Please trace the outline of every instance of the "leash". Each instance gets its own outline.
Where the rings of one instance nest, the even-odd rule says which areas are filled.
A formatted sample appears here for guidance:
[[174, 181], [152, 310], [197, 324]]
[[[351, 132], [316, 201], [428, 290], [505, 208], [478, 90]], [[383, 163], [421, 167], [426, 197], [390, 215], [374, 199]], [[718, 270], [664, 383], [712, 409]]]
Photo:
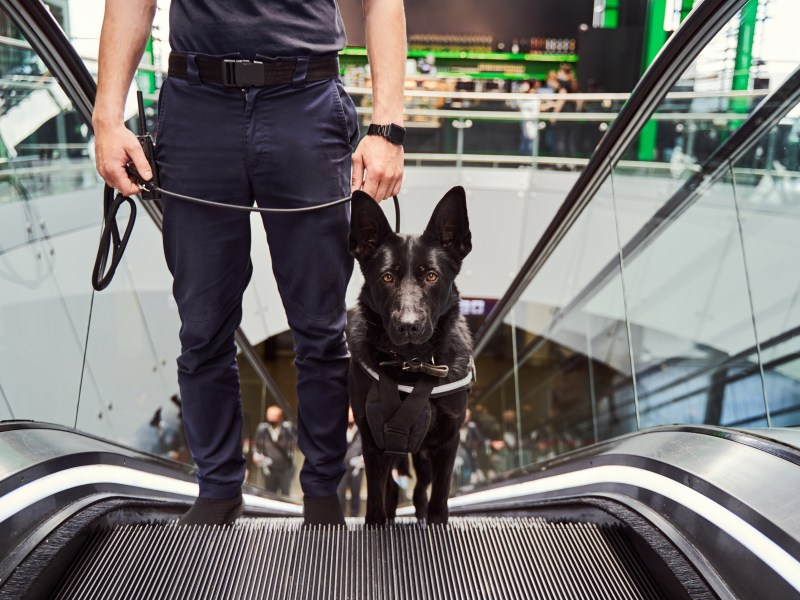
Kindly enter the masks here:
[[[104, 188], [104, 214], [100, 240], [92, 276], [92, 286], [97, 292], [105, 289], [111, 282], [125, 250], [132, 232], [136, 216], [136, 206], [133, 199], [120, 193], [114, 194], [115, 190], [106, 184]], [[125, 166], [126, 173], [140, 187], [142, 200], [158, 200], [163, 196], [200, 205], [236, 211], [281, 214], [306, 213], [342, 205], [353, 200], [351, 196], [313, 206], [296, 208], [268, 208], [232, 205], [177, 193], [161, 188], [158, 182], [157, 166], [155, 162], [155, 146], [152, 138], [146, 131], [142, 93], [138, 92], [139, 113], [140, 125], [145, 134], [137, 137], [154, 174], [153, 179], [145, 180], [131, 163]], [[130, 214], [124, 233], [120, 234], [116, 219], [118, 210], [126, 202], [130, 207]], [[395, 211], [395, 234], [400, 232], [400, 214], [399, 201], [396, 194], [393, 198]]]
[[[104, 218], [98, 250], [92, 276], [92, 286], [97, 292], [105, 289], [111, 282], [125, 250], [132, 232], [136, 216], [136, 204], [130, 197], [118, 193], [114, 197], [114, 189], [107, 185], [104, 189]], [[351, 196], [314, 206], [295, 208], [268, 208], [231, 205], [168, 191], [155, 184], [143, 181], [133, 167], [126, 166], [126, 171], [131, 175], [136, 172], [137, 183], [142, 191], [157, 192], [164, 196], [205, 206], [238, 211], [280, 214], [306, 213], [342, 205], [353, 200]], [[124, 233], [120, 234], [116, 219], [118, 210], [126, 202], [130, 207], [130, 214]], [[393, 196], [395, 215], [395, 232], [400, 233], [400, 210], [398, 196]]]
[[[103, 203], [104, 216], [99, 245], [92, 276], [92, 286], [97, 292], [105, 289], [111, 282], [125, 250], [132, 232], [136, 216], [136, 206], [134, 200], [120, 193], [114, 194], [115, 190], [106, 184], [104, 188]], [[125, 166], [126, 173], [139, 186], [141, 200], [159, 200], [163, 196], [200, 205], [236, 211], [278, 214], [306, 213], [333, 207], [350, 202], [351, 196], [313, 206], [296, 208], [268, 208], [232, 205], [173, 192], [160, 187], [157, 166], [155, 159], [155, 145], [152, 137], [147, 131], [142, 94], [140, 90], [137, 94], [140, 129], [146, 133], [137, 137], [154, 175], [151, 180], [145, 180], [131, 163]], [[119, 208], [126, 203], [130, 206], [130, 215], [124, 233], [120, 234], [116, 219]], [[393, 198], [395, 211], [395, 232], [400, 233], [400, 216], [399, 201], [396, 194]]]

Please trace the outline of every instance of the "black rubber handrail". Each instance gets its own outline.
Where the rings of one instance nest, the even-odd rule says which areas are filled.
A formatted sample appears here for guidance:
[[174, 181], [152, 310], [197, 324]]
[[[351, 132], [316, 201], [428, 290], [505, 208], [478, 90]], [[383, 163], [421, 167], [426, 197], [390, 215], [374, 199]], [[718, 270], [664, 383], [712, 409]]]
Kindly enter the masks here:
[[[88, 127], [92, 128], [92, 116], [96, 92], [96, 82], [82, 60], [45, 4], [40, 0], [0, 0], [0, 8], [8, 14], [15, 26], [19, 29], [33, 49], [59, 83]], [[242, 329], [238, 327], [235, 337], [240, 349], [266, 388], [283, 410], [288, 420], [297, 421], [294, 412], [284, 397], [280, 389], [259, 358], [255, 350]], [[159, 208], [152, 202], [139, 203], [151, 217], [160, 231], [162, 228], [162, 216]]]
[[589, 161], [552, 220], [503, 296], [498, 302], [476, 335], [474, 355], [479, 355], [503, 320], [603, 184], [620, 158], [650, 118], [663, 98], [708, 43], [748, 0], [706, 0], [695, 8], [671, 37], [642, 77], [611, 126], [594, 151]]

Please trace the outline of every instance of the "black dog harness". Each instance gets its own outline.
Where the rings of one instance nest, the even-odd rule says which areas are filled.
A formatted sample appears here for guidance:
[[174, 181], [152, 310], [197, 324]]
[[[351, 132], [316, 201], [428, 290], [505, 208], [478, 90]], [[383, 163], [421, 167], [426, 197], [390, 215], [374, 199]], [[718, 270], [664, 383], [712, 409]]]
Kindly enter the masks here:
[[436, 379], [446, 377], [449, 371], [448, 366], [423, 362], [419, 359], [408, 360], [397, 359], [379, 363], [381, 367], [392, 366], [399, 367], [405, 371], [422, 373], [420, 379], [413, 386], [396, 383], [384, 370], [378, 373], [360, 361], [361, 370], [372, 379], [367, 396], [365, 411], [368, 424], [376, 445], [383, 450], [385, 454], [402, 456], [418, 451], [429, 428], [432, 416], [431, 399], [466, 391], [471, 387], [475, 379], [474, 364], [471, 359], [469, 373], [460, 380], [436, 386]]

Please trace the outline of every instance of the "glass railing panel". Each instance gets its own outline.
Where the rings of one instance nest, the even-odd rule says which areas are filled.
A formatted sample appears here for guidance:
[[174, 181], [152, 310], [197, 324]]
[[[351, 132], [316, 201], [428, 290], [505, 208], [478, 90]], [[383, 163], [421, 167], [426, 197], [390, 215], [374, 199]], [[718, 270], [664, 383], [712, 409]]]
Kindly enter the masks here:
[[[641, 224], [632, 228], [642, 211], [640, 198], [648, 198], [648, 183], [616, 169], [613, 175], [616, 208], [619, 216], [621, 240], [630, 240], [623, 253], [624, 277], [641, 427], [670, 423], [720, 423], [720, 414], [728, 387], [753, 383], [733, 376], [733, 371], [749, 368], [745, 359], [735, 359], [742, 353], [747, 354], [757, 346], [750, 308], [748, 279], [744, 263], [732, 180], [724, 178], [701, 192], [695, 200], [669, 214], [665, 211], [648, 224], [658, 235], [643, 236]], [[762, 392], [749, 396], [750, 413], [765, 419], [765, 404]], [[760, 384], [760, 373], [756, 367], [751, 376]]]
[[[470, 400], [470, 412], [463, 446], [460, 450], [461, 460], [456, 462], [452, 484], [457, 486], [478, 483], [497, 474], [524, 463], [525, 457], [521, 463], [519, 443], [521, 423], [517, 419], [517, 398], [515, 380], [515, 358], [518, 341], [512, 340], [512, 335], [519, 335], [511, 326], [504, 325], [499, 328], [493, 339], [479, 359], [477, 369], [480, 375]], [[527, 443], [524, 452], [530, 452]], [[467, 436], [471, 443], [467, 444]]]
[[[88, 337], [84, 379], [94, 385], [85, 385], [81, 395], [78, 428], [144, 451], [165, 456], [181, 455], [180, 438], [172, 433], [180, 430], [179, 416], [180, 410], [175, 359], [179, 353], [178, 331], [180, 326], [176, 308], [168, 286], [169, 276], [163, 257], [160, 232], [148, 217], [140, 212], [134, 233], [131, 237], [125, 255], [110, 286], [94, 296], [91, 326]], [[127, 209], [123, 208], [118, 220], [121, 229], [127, 221]]]
[[32, 419], [73, 426], [75, 421], [91, 302], [89, 271], [96, 247], [100, 185], [94, 171], [89, 131], [58, 84], [24, 39], [10, 25], [0, 43], [0, 386], [0, 412], [5, 418]]
[[83, 190], [96, 188], [98, 180], [93, 168], [90, 132], [55, 79], [24, 40], [4, 38], [0, 43], [0, 149], [0, 202], [56, 196]]
[[[141, 293], [131, 258], [135, 253], [129, 251], [131, 255], [121, 262], [111, 286], [94, 296], [91, 325], [87, 342], [85, 377], [91, 378], [95, 385], [84, 388], [86, 393], [81, 395], [78, 424], [79, 429], [107, 437], [143, 451], [157, 453], [155, 446], [147, 447], [154, 438], [151, 423], [156, 421], [159, 409], [165, 413], [173, 409], [170, 399], [176, 392], [173, 358], [166, 366], [161, 364], [161, 357], [155, 347], [152, 332], [160, 329], [172, 329], [177, 336], [176, 323], [163, 320], [150, 323], [146, 320]], [[98, 402], [104, 410], [96, 410]]]
[[485, 412], [496, 423], [502, 438], [487, 445], [489, 457], [498, 471], [525, 465], [570, 451], [636, 429], [636, 415], [612, 195], [610, 183], [603, 187], [526, 290], [488, 346], [494, 350], [482, 352], [478, 370], [483, 380], [491, 373], [488, 384], [474, 395], [473, 405], [482, 416]]
[[800, 169], [798, 163], [800, 152], [800, 107], [795, 107], [791, 112], [760, 139], [753, 148], [733, 165], [733, 175], [749, 281], [765, 391], [769, 407], [770, 424], [774, 426], [795, 426], [800, 424], [800, 285], [795, 275], [800, 257], [797, 232], [800, 225]]
[[[634, 430], [636, 426], [627, 331], [615, 232], [616, 228], [610, 184], [606, 184], [597, 193], [592, 203], [583, 213], [537, 277], [526, 290], [516, 308], [516, 326], [539, 337], [539, 348], [529, 358], [524, 351], [519, 354], [521, 402], [525, 404], [527, 395], [534, 391], [540, 396], [536, 404], [546, 407], [544, 420], [531, 430], [531, 435], [539, 436], [543, 427], [550, 435], [550, 445], [557, 454]], [[530, 318], [523, 320], [519, 316], [523, 306], [535, 309]]]
[[[74, 275], [60, 239], [36, 235], [27, 243], [11, 248], [0, 248], [0, 372], [7, 418], [39, 420], [73, 426], [81, 378], [81, 367], [89, 310], [88, 296], [81, 299], [69, 298], [59, 283], [58, 274]], [[25, 230], [25, 222], [14, 218], [13, 213], [30, 207], [28, 203], [0, 204], [0, 220], [3, 231], [12, 224]]]

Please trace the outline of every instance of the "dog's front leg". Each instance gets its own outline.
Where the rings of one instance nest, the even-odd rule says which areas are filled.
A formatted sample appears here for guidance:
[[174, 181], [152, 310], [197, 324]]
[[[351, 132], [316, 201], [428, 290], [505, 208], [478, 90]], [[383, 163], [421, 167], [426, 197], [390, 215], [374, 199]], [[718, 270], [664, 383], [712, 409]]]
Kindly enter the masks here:
[[413, 492], [413, 504], [415, 508], [415, 515], [419, 523], [425, 523], [428, 516], [428, 496], [427, 498], [428, 487], [432, 480], [432, 467], [430, 453], [425, 446], [416, 453], [412, 455], [414, 468], [417, 480]]
[[382, 451], [376, 448], [365, 448], [363, 452], [367, 482], [367, 509], [364, 523], [369, 526], [384, 526], [387, 518], [385, 493], [392, 462]]
[[458, 428], [436, 447], [432, 448], [431, 455], [433, 476], [430, 500], [428, 510], [428, 521], [433, 524], [446, 524], [448, 520], [448, 503], [452, 473], [459, 443]]

